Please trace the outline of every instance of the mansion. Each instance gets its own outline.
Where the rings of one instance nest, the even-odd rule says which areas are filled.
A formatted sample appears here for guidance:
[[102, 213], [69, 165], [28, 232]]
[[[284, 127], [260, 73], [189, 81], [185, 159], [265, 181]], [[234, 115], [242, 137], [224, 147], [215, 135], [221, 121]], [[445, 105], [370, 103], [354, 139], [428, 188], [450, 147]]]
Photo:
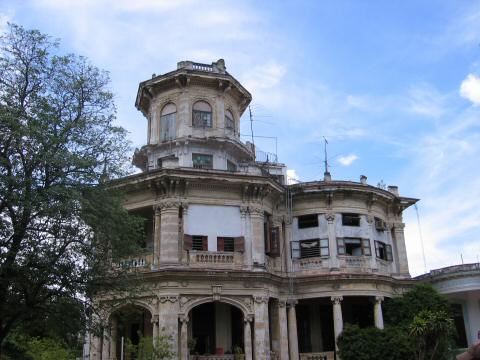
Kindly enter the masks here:
[[396, 185], [385, 188], [368, 185], [366, 176], [361, 176], [358, 182], [333, 180], [327, 171], [321, 181], [287, 184], [285, 165], [272, 158], [262, 159], [252, 143], [240, 141], [240, 119], [252, 99], [251, 94], [227, 71], [223, 59], [209, 65], [187, 61], [179, 62], [175, 70], [140, 83], [135, 104], [148, 121], [147, 144], [135, 152], [133, 162], [142, 172], [112, 182], [126, 194], [125, 209], [145, 218], [146, 236], [143, 252], [123, 262], [143, 289], [126, 301], [121, 301], [118, 294], [102, 294], [97, 300], [102, 309], [102, 320], [105, 325], [103, 336], [89, 335], [85, 348], [86, 360], [120, 360], [124, 352], [124, 341], [139, 342], [139, 333], [156, 338], [162, 331], [170, 336], [177, 359], [214, 360], [252, 359], [307, 360], [335, 359], [337, 338], [346, 322], [383, 328], [382, 303], [387, 299], [401, 294], [412, 285], [407, 259], [402, 212], [419, 200], [401, 195]]

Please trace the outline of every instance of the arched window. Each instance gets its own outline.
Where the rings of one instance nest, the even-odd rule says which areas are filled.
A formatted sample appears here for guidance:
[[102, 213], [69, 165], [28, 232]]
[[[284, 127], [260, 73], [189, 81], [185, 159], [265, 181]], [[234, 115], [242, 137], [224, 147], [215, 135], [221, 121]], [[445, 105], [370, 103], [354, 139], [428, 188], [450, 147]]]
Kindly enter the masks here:
[[176, 130], [176, 107], [174, 103], [169, 103], [164, 106], [161, 112], [160, 121], [160, 137], [161, 141], [166, 141], [171, 140], [175, 138]]
[[235, 123], [233, 115], [231, 111], [230, 110], [226, 110], [225, 115], [225, 129], [230, 130], [234, 132], [235, 130]]
[[193, 105], [192, 120], [192, 125], [195, 127], [212, 127], [212, 110], [211, 105], [204, 101], [198, 101]]

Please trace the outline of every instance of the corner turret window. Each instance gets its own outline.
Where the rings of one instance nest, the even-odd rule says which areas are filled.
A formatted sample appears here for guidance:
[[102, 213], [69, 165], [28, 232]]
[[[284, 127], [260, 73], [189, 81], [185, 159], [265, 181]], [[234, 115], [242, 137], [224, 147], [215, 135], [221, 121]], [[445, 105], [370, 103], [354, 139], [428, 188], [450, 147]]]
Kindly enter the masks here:
[[343, 214], [342, 215], [342, 225], [347, 226], [360, 226], [360, 216], [359, 214], [345, 213]]
[[204, 154], [192, 154], [192, 160], [193, 166], [194, 168], [203, 169], [213, 169], [213, 157], [212, 155]]
[[392, 249], [391, 245], [389, 245], [379, 241], [375, 241], [375, 247], [376, 257], [383, 260], [388, 261], [393, 261]]
[[212, 128], [212, 110], [211, 105], [204, 101], [198, 101], [193, 105], [192, 120], [192, 127], [207, 127]]
[[225, 113], [225, 129], [228, 130], [235, 132], [235, 123], [233, 115], [230, 110], [227, 110]]
[[164, 106], [161, 113], [160, 122], [160, 138], [162, 142], [171, 140], [175, 138], [176, 130], [176, 107], [174, 103], [169, 103]]

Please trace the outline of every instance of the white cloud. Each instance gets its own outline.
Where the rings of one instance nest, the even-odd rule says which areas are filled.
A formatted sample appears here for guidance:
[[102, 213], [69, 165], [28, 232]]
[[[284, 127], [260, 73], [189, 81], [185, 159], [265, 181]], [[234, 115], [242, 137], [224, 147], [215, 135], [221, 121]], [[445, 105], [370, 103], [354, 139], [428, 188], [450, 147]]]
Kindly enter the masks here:
[[341, 156], [338, 158], [338, 162], [344, 166], [349, 166], [355, 161], [359, 159], [359, 157], [358, 156], [354, 154], [350, 154], [350, 155]]
[[460, 95], [465, 98], [471, 101], [475, 105], [480, 105], [480, 78], [474, 74], [470, 74], [462, 81], [460, 88]]
[[301, 181], [299, 176], [294, 169], [287, 169], [287, 184], [292, 185], [290, 184], [295, 184]]
[[410, 89], [409, 94], [409, 110], [414, 113], [429, 117], [436, 118], [440, 117], [444, 114], [446, 110], [445, 105], [446, 99], [446, 95], [439, 93], [436, 89], [429, 85], [425, 84], [420, 84]]

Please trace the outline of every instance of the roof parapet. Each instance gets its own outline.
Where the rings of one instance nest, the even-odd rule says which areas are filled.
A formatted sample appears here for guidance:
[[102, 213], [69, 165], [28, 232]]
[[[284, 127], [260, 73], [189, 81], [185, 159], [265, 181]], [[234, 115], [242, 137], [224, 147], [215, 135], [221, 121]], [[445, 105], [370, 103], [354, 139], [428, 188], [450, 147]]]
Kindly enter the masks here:
[[183, 69], [199, 71], [213, 73], [226, 74], [226, 68], [224, 59], [220, 59], [210, 65], [194, 62], [189, 60], [177, 62], [177, 70]]

